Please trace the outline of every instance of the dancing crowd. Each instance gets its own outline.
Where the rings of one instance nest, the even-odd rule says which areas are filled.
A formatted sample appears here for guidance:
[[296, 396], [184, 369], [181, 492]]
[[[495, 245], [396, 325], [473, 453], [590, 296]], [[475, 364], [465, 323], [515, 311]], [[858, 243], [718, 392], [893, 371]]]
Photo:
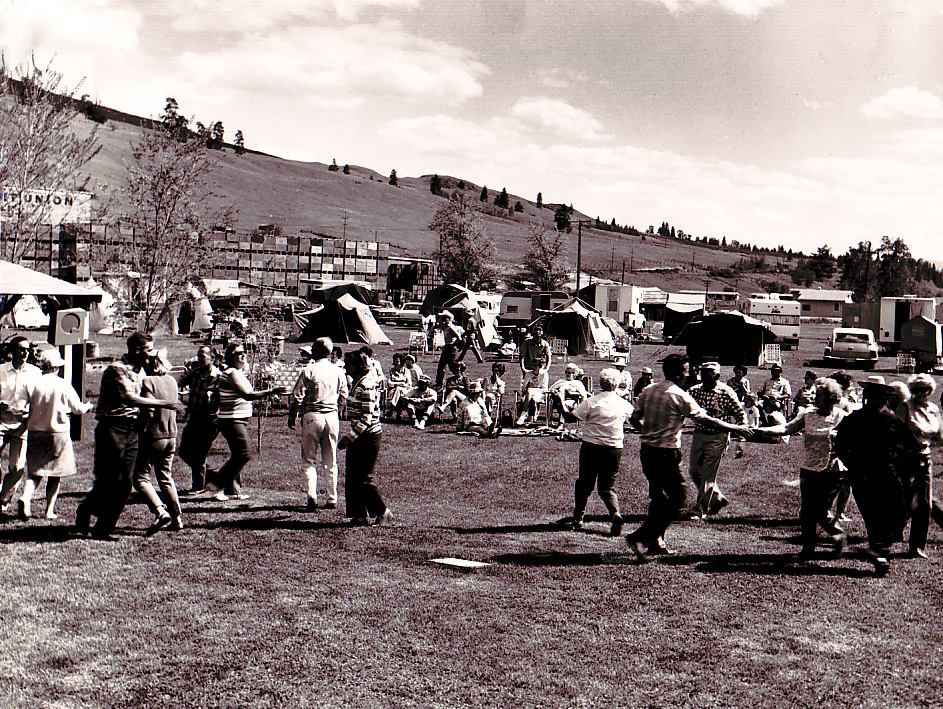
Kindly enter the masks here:
[[[136, 332], [127, 339], [127, 354], [104, 370], [95, 412], [93, 486], [76, 510], [75, 531], [101, 540], [110, 538], [133, 489], [141, 494], [154, 518], [146, 533], [184, 529], [180, 498], [209, 494], [217, 501], [244, 498], [241, 474], [252, 458], [246, 432], [254, 401], [288, 394], [288, 428], [299, 430], [307, 512], [338, 507], [338, 450], [346, 450], [345, 483], [346, 515], [352, 525], [389, 524], [394, 518], [376, 482], [375, 469], [381, 449], [383, 420], [406, 421], [419, 430], [433, 417], [454, 420], [456, 432], [494, 439], [508, 426], [534, 425], [542, 406], [549, 420], [558, 412], [559, 427], [576, 422], [581, 443], [571, 527], [580, 530], [589, 498], [595, 488], [610, 514], [610, 536], [621, 536], [624, 523], [614, 489], [627, 430], [640, 434], [640, 466], [649, 484], [650, 505], [644, 522], [624, 538], [640, 561], [672, 552], [665, 538], [671, 523], [680, 518], [701, 519], [715, 515], [729, 503], [718, 482], [718, 473], [733, 436], [739, 458], [750, 440], [776, 442], [802, 432], [803, 457], [799, 473], [801, 549], [796, 560], [804, 564], [816, 557], [819, 527], [824, 528], [830, 556], [840, 556], [846, 544], [844, 506], [853, 493], [867, 531], [870, 557], [877, 575], [888, 572], [891, 545], [901, 540], [908, 519], [910, 556], [925, 559], [932, 498], [930, 444], [943, 441], [941, 409], [929, 400], [937, 383], [928, 373], [888, 385], [881, 376], [868, 376], [859, 389], [842, 371], [823, 378], [809, 370], [795, 396], [778, 364], [755, 393], [743, 364], [723, 384], [720, 364], [711, 357], [699, 363], [697, 384], [690, 379], [687, 357], [674, 353], [663, 358], [661, 382], [645, 367], [634, 385], [624, 357], [598, 373], [599, 392], [575, 363], [566, 364], [563, 377], [550, 385], [551, 349], [538, 323], [519, 346], [520, 395], [509, 421], [500, 404], [508, 391], [505, 364], [495, 361], [490, 378], [469, 380], [463, 358], [476, 345], [445, 312], [439, 320], [445, 343], [439, 360], [435, 387], [411, 355], [394, 354], [388, 377], [368, 346], [345, 354], [326, 337], [301, 350], [306, 360], [291, 390], [277, 385], [256, 390], [251, 382], [244, 342], [229, 343], [221, 359], [211, 346], [203, 344], [178, 381], [166, 350], [158, 350], [151, 335]], [[9, 361], [0, 365], [0, 447], [8, 448], [9, 467], [0, 487], [3, 511], [28, 520], [35, 491], [45, 479], [45, 518], [54, 519], [61, 479], [76, 474], [69, 418], [92, 410], [58, 373], [64, 362], [55, 347], [34, 348], [25, 337], [15, 336], [7, 344]], [[688, 418], [694, 423], [687, 473], [698, 492], [693, 506], [687, 509], [681, 447], [682, 427]], [[179, 494], [171, 470], [176, 457], [191, 469], [191, 488]], [[218, 471], [207, 467], [208, 454], [221, 434], [230, 454]], [[186, 417], [178, 445], [177, 415], [186, 411]], [[341, 436], [341, 411], [351, 424]], [[180, 402], [180, 389], [187, 389], [186, 410]], [[24, 478], [23, 490], [13, 505], [14, 492]]]

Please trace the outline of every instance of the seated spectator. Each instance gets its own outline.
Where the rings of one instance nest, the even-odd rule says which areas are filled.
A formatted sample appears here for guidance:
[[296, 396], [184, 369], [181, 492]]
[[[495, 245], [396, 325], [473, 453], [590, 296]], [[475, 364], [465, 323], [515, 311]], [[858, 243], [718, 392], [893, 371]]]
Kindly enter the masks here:
[[404, 356], [404, 362], [406, 367], [410, 373], [411, 381], [415, 385], [423, 375], [423, 371], [417, 363], [415, 356], [408, 354]]
[[548, 405], [551, 412], [555, 409], [561, 411], [561, 426], [563, 423], [563, 417], [571, 416], [578, 405], [588, 398], [589, 394], [582, 383], [578, 378], [583, 371], [573, 362], [566, 365], [564, 378], [555, 382], [549, 389], [550, 396]]
[[480, 381], [476, 380], [469, 383], [468, 397], [459, 404], [456, 431], [473, 433], [479, 437], [496, 438], [500, 435], [500, 428], [488, 413], [484, 398], [484, 389]]
[[403, 395], [413, 388], [412, 380], [410, 371], [406, 367], [403, 355], [397, 353], [393, 355], [391, 371], [387, 383], [387, 410], [386, 415], [390, 417], [397, 412], [399, 402]]
[[358, 350], [367, 356], [369, 363], [371, 372], [381, 383], [385, 384], [386, 378], [381, 363], [373, 356], [374, 354], [373, 349], [367, 345], [365, 345]]
[[535, 423], [537, 419], [540, 404], [544, 403], [546, 391], [549, 387], [549, 374], [545, 358], [538, 356], [533, 359], [534, 369], [528, 371], [522, 386], [523, 397], [520, 414], [515, 425], [521, 426], [528, 422]]
[[620, 379], [616, 390], [619, 396], [631, 401], [633, 397], [632, 377], [630, 372], [627, 369], [627, 360], [625, 356], [617, 356], [613, 362], [613, 367], [620, 373]]
[[812, 371], [807, 371], [804, 376], [804, 385], [798, 391], [793, 399], [793, 416], [794, 418], [800, 409], [814, 406], [815, 399], [817, 374]]
[[411, 424], [418, 429], [423, 429], [430, 414], [436, 403], [437, 397], [436, 391], [430, 387], [430, 381], [428, 377], [422, 376], [414, 387], [403, 395], [398, 404], [397, 413], [404, 411], [408, 414]]
[[464, 362], [457, 362], [457, 372], [446, 379], [443, 395], [442, 403], [437, 407], [437, 413], [439, 418], [443, 418], [447, 408], [452, 415], [453, 421], [457, 416], [457, 409], [460, 403], [466, 399], [468, 394], [469, 380], [466, 374], [467, 366]]
[[506, 367], [502, 362], [497, 362], [492, 365], [492, 374], [486, 381], [484, 386], [486, 393], [486, 404], [493, 417], [497, 418], [498, 412], [495, 411], [499, 399], [505, 394], [506, 388], [506, 383], [502, 377], [506, 372]]

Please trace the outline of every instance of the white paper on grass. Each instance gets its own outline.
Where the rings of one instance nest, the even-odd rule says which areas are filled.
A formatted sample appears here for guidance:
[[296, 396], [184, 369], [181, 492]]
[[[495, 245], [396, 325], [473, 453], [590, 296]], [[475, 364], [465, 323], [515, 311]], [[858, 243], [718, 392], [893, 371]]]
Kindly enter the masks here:
[[490, 566], [488, 563], [480, 562], [449, 557], [450, 558], [440, 558], [431, 560], [433, 563], [467, 569], [475, 569]]

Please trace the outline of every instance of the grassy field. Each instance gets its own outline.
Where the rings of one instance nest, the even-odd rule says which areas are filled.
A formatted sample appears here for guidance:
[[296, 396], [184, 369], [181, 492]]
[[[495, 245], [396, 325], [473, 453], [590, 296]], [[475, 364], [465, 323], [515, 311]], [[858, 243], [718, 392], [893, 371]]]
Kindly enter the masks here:
[[[622, 540], [608, 539], [604, 507], [594, 496], [583, 532], [563, 531], [553, 523], [571, 513], [579, 445], [545, 438], [503, 438], [494, 443], [450, 434], [447, 424], [420, 431], [404, 426], [385, 425], [378, 478], [396, 522], [389, 528], [351, 528], [344, 525], [342, 459], [340, 510], [305, 514], [297, 437], [282, 415], [265, 418], [262, 451], [246, 470], [248, 501], [184, 503], [186, 530], [143, 537], [151, 516], [138, 500], [127, 506], [114, 543], [74, 538], [68, 526], [90, 482], [92, 418], [87, 416], [77, 453], [82, 474], [65, 482], [57, 522], [7, 520], [0, 529], [0, 707], [49, 707], [930, 707], [943, 705], [940, 558], [940, 529], [932, 527], [929, 563], [894, 558], [890, 575], [876, 580], [862, 551], [864, 527], [852, 503], [852, 548], [842, 559], [801, 567], [789, 563], [797, 545], [799, 439], [785, 445], [748, 444], [745, 458], [725, 458], [720, 481], [732, 503], [716, 518], [675, 524], [668, 535], [679, 555], [646, 565], [636, 565]], [[647, 509], [647, 488], [638, 463], [638, 437], [629, 435], [617, 488], [630, 531]], [[786, 354], [786, 376], [795, 382], [821, 353], [828, 327], [805, 329], [801, 351]], [[438, 557], [458, 557], [491, 565], [467, 574], [430, 562]], [[634, 349], [632, 373], [668, 351], [653, 344]], [[178, 359], [196, 348], [184, 339], [169, 342]], [[122, 342], [100, 337], [104, 354], [120, 353]], [[182, 488], [189, 484], [189, 470], [178, 464], [175, 477]], [[222, 441], [211, 454], [214, 468], [226, 457]], [[402, 346], [406, 331], [390, 327], [389, 335]], [[377, 348], [385, 366], [395, 348]], [[896, 379], [889, 358], [878, 371]], [[582, 362], [594, 376], [605, 363]], [[754, 370], [750, 377], [756, 386], [766, 374]], [[477, 377], [491, 366], [470, 364]], [[434, 370], [431, 355], [420, 364]]]

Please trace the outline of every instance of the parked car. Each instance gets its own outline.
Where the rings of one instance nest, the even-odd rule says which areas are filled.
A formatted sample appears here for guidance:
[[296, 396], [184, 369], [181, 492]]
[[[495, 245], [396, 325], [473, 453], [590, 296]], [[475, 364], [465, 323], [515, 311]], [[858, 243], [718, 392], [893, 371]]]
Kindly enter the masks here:
[[396, 318], [397, 322], [404, 325], [417, 326], [421, 323], [422, 317], [420, 310], [422, 303], [418, 302], [411, 302], [405, 304], [400, 310]]
[[870, 329], [860, 328], [834, 328], [832, 334], [830, 345], [826, 347], [824, 354], [826, 360], [832, 359], [847, 362], [861, 362], [868, 369], [873, 369], [878, 360], [878, 349], [874, 334]]
[[371, 306], [371, 310], [377, 322], [384, 323], [392, 323], [397, 321], [400, 310], [390, 301], [386, 300], [382, 300], [375, 306]]

